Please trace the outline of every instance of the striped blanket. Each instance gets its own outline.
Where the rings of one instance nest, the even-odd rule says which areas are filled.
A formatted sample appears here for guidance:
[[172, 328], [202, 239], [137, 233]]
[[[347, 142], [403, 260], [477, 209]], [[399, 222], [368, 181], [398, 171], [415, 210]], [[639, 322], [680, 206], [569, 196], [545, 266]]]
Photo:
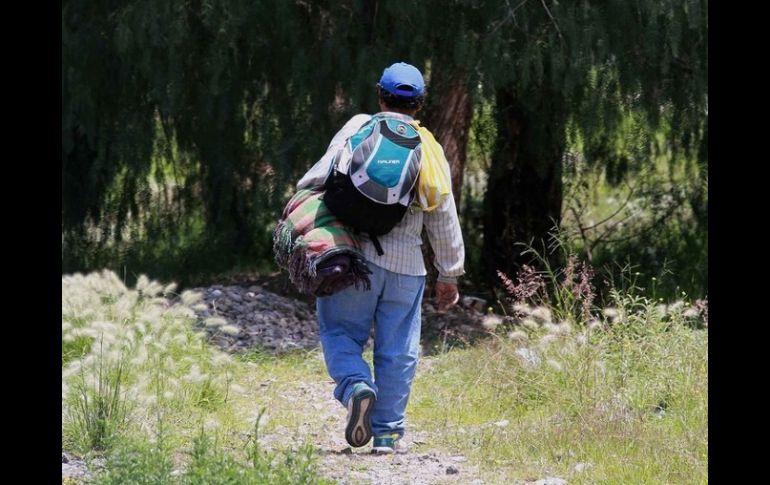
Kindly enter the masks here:
[[360, 245], [354, 234], [350, 233], [328, 210], [322, 200], [323, 191], [299, 190], [288, 202], [273, 234], [273, 249], [276, 261], [282, 267], [288, 270], [290, 280], [300, 292], [320, 296], [328, 296], [351, 285], [362, 286], [366, 291], [370, 289], [369, 270], [360, 251]]

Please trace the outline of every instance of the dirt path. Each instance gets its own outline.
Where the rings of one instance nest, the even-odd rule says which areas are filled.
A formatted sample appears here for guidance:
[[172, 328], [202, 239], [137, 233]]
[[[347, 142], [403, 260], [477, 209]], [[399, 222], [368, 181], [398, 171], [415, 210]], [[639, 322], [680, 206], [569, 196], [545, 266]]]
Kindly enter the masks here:
[[426, 447], [425, 442], [429, 431], [416, 429], [411, 424], [404, 439], [407, 446], [407, 453], [390, 455], [370, 455], [371, 445], [351, 450], [344, 437], [346, 411], [332, 396], [334, 382], [314, 382], [300, 384], [281, 396], [289, 402], [310, 402], [315, 414], [295, 430], [279, 427], [260, 437], [260, 444], [268, 449], [278, 449], [290, 446], [298, 446], [307, 441], [313, 443], [318, 453], [318, 469], [326, 477], [340, 484], [402, 484], [423, 485], [445, 483], [482, 484], [476, 469], [468, 463], [466, 457], [460, 455], [452, 456]]

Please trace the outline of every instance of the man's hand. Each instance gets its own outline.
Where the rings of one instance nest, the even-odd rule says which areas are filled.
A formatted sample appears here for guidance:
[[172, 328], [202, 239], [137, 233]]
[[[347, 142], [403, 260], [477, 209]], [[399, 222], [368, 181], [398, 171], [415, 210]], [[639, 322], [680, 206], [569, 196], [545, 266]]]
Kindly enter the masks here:
[[445, 312], [455, 305], [459, 300], [459, 292], [456, 284], [449, 283], [445, 282], [437, 281], [435, 287], [435, 294], [438, 305], [438, 312]]

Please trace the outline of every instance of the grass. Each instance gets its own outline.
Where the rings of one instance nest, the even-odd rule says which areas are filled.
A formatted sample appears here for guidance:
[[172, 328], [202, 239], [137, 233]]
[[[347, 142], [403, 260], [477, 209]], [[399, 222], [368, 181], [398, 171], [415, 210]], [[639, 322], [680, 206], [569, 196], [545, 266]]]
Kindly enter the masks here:
[[99, 483], [322, 483], [315, 473], [313, 447], [274, 451], [261, 449], [254, 423], [260, 423], [260, 407], [269, 404], [269, 393], [255, 401], [254, 390], [242, 387], [265, 373], [254, 373], [246, 361], [238, 361], [208, 345], [196, 325], [195, 309], [200, 305], [200, 295], [187, 291], [178, 296], [178, 304], [169, 306], [167, 297], [174, 297], [175, 284], [164, 286], [140, 276], [135, 289], [126, 287], [113, 272], [62, 277], [62, 448], [88, 457], [103, 456], [108, 458], [107, 467], [94, 478]]
[[[409, 426], [427, 432], [427, 441], [418, 448], [468, 456], [471, 465], [479, 465], [486, 483], [502, 483], [553, 476], [565, 477], [571, 483], [707, 483], [708, 459], [708, 331], [688, 328], [679, 314], [663, 318], [649, 301], [627, 320], [590, 333], [576, 330], [549, 343], [545, 329], [530, 332], [526, 342], [507, 339], [508, 328], [499, 328], [495, 336], [469, 347], [459, 348], [431, 357], [424, 357], [418, 369], [408, 410]], [[265, 431], [294, 430], [309, 422], [312, 429], [314, 410], [309, 403], [292, 401], [288, 392], [304, 383], [329, 381], [319, 351], [272, 356], [260, 351], [243, 358], [252, 364], [250, 385], [271, 381], [264, 394], [248, 398], [284, 411], [271, 417]], [[540, 366], [527, 366], [517, 351], [524, 347], [533, 349], [540, 357]], [[370, 362], [371, 352], [364, 354]]]
[[[708, 330], [695, 330], [688, 324], [683, 306], [664, 314], [656, 302], [617, 293], [615, 310], [590, 329], [575, 323], [568, 332], [562, 324], [542, 321], [541, 325], [525, 327], [508, 318], [486, 339], [425, 358], [419, 365], [408, 410], [408, 426], [426, 436], [416, 450], [465, 455], [487, 483], [507, 483], [556, 475], [574, 483], [708, 483]], [[233, 357], [225, 356], [196, 336], [189, 311], [198, 303], [194, 295], [185, 293], [180, 308], [158, 306], [163, 294], [173, 294], [173, 288], [140, 278], [138, 289], [126, 288], [113, 273], [63, 277], [63, 402], [63, 449], [87, 455], [107, 456], [106, 468], [96, 477], [97, 483], [321, 483], [314, 447], [307, 443], [331, 413], [345, 414], [342, 407], [319, 409], [317, 396], [329, 397], [333, 388], [319, 349], [274, 355], [260, 349]], [[108, 414], [78, 410], [85, 396], [110, 400], [126, 413]], [[91, 432], [79, 416], [91, 417], [99, 424]], [[537, 357], [529, 361], [522, 358], [524, 348]], [[98, 371], [119, 368], [121, 374]]]
[[175, 473], [173, 469], [173, 459], [169, 450], [162, 445], [154, 445], [139, 441], [128, 441], [115, 448], [111, 454], [108, 466], [96, 475], [93, 483], [101, 485], [167, 484], [171, 485], [250, 484], [303, 485], [332, 483], [317, 476], [314, 465], [313, 447], [305, 446], [296, 451], [286, 449], [281, 453], [264, 452], [254, 445], [245, 450], [246, 460], [228, 451], [204, 430], [194, 438], [185, 473]]
[[[543, 344], [544, 331], [532, 333], [527, 342], [499, 337], [472, 348], [457, 350], [442, 356], [416, 379], [410, 412], [412, 420], [423, 429], [444, 431], [433, 434], [430, 445], [468, 455], [487, 472], [485, 478], [494, 484], [546, 476], [566, 477], [572, 483], [707, 483], [708, 424], [707, 419], [708, 361], [708, 333], [692, 330], [678, 321], [664, 322], [650, 305], [631, 322], [617, 323], [601, 331], [562, 336]], [[539, 354], [540, 365], [527, 365], [516, 351], [526, 346]], [[575, 471], [577, 464], [586, 464], [583, 471]]]

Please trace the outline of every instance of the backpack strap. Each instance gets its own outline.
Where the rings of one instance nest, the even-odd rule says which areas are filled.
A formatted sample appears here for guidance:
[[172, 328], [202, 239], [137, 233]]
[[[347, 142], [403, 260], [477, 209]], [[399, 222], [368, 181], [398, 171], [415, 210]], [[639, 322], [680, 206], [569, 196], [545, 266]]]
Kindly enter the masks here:
[[376, 235], [371, 235], [370, 233], [369, 237], [375, 248], [378, 256], [382, 256], [384, 253], [383, 249]]

